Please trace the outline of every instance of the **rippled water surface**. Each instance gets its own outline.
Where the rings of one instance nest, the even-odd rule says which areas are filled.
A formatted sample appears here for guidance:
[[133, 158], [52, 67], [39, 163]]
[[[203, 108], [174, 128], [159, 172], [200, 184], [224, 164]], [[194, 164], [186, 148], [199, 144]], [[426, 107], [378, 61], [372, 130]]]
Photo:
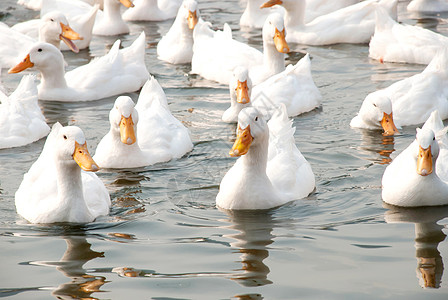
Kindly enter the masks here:
[[[368, 45], [338, 45], [322, 47], [292, 46], [295, 51], [287, 56], [288, 63], [295, 63], [307, 52], [311, 53], [313, 77], [323, 96], [322, 107], [294, 119], [296, 144], [311, 164], [316, 176], [316, 190], [308, 197], [267, 212], [228, 214], [215, 208], [215, 199], [221, 178], [236, 160], [226, 155], [234, 139], [235, 126], [221, 122], [220, 117], [229, 104], [228, 87], [188, 74], [191, 65], [170, 65], [156, 59], [156, 44], [168, 30], [172, 21], [131, 23], [131, 34], [119, 37], [127, 47], [143, 29], [147, 36], [146, 62], [148, 69], [159, 81], [166, 93], [172, 113], [190, 129], [195, 149], [182, 159], [139, 169], [98, 172], [111, 194], [113, 205], [110, 215], [83, 226], [62, 224], [50, 225], [29, 225], [15, 213], [14, 196], [24, 174], [39, 155], [45, 140], [19, 148], [0, 150], [0, 297], [19, 299], [97, 299], [448, 299], [448, 276], [444, 269], [448, 256], [448, 242], [444, 240], [448, 222], [448, 208], [390, 210], [384, 207], [381, 198], [381, 177], [388, 163], [414, 139], [416, 127], [406, 127], [394, 138], [382, 136], [380, 131], [353, 130], [348, 126], [366, 94], [422, 71], [422, 65], [384, 64], [368, 59]], [[101, 137], [109, 130], [108, 114], [114, 102], [114, 98], [85, 103], [39, 102], [49, 123], [74, 124], [84, 129], [92, 154]], [[261, 49], [261, 32], [257, 30], [243, 31], [237, 25], [244, 6], [236, 1], [210, 1], [198, 1], [203, 17], [220, 30], [226, 21], [232, 26], [235, 38]], [[92, 58], [106, 53], [117, 37], [94, 37], [90, 50], [84, 50], [77, 54], [63, 53], [70, 69], [86, 63]], [[404, 10], [409, 0], [399, 4], [399, 20], [409, 24], [417, 24], [447, 34], [447, 15], [412, 15]], [[10, 25], [37, 16], [36, 12], [29, 11], [17, 5], [14, 0], [1, 0], [0, 7], [3, 21]], [[9, 75], [4, 68], [0, 78], [9, 93], [14, 90], [23, 74]], [[424, 274], [433, 274], [432, 282], [437, 288], [422, 288]], [[130, 93], [135, 101], [138, 93]]]

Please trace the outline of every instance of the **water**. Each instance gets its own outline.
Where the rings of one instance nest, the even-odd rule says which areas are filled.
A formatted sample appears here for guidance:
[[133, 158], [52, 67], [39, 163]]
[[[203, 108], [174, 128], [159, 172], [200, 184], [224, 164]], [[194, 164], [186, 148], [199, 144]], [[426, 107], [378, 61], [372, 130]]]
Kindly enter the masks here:
[[[98, 173], [110, 192], [113, 203], [111, 214], [84, 226], [60, 225], [29, 225], [17, 216], [13, 197], [24, 174], [39, 156], [44, 140], [19, 148], [0, 150], [0, 297], [16, 299], [77, 299], [81, 298], [108, 299], [294, 299], [448, 299], [448, 274], [442, 270], [448, 256], [448, 243], [444, 241], [448, 222], [448, 208], [393, 211], [384, 207], [381, 198], [381, 177], [388, 163], [414, 139], [415, 127], [405, 127], [397, 137], [383, 137], [380, 131], [351, 130], [349, 123], [367, 94], [422, 71], [425, 66], [381, 63], [368, 59], [368, 45], [338, 45], [323, 47], [292, 46], [296, 51], [287, 56], [288, 62], [295, 63], [307, 52], [311, 53], [313, 77], [323, 96], [323, 105], [318, 109], [294, 119], [295, 137], [298, 147], [311, 164], [316, 176], [316, 190], [308, 197], [267, 212], [228, 215], [214, 206], [220, 180], [236, 159], [227, 156], [234, 138], [235, 126], [222, 123], [219, 118], [229, 104], [227, 87], [188, 74], [190, 65], [173, 66], [159, 61], [156, 56], [156, 43], [171, 25], [171, 21], [131, 24], [131, 35], [120, 36], [124, 46], [128, 46], [142, 29], [146, 31], [148, 44], [146, 62], [149, 70], [159, 81], [166, 93], [172, 113], [189, 128], [195, 145], [194, 150], [182, 159], [139, 169]], [[49, 123], [75, 124], [84, 130], [92, 154], [100, 139], [108, 130], [108, 115], [115, 98], [86, 103], [39, 102]], [[238, 20], [244, 8], [236, 1], [211, 1], [200, 1], [202, 16], [219, 28], [228, 21], [237, 39], [261, 49], [260, 31], [239, 31]], [[95, 37], [90, 48], [78, 54], [64, 53], [69, 69], [87, 63], [92, 57], [105, 54], [116, 39]], [[416, 23], [447, 35], [446, 14], [415, 16], [404, 11], [409, 0], [399, 5], [400, 20], [411, 25]], [[38, 15], [15, 4], [15, 0], [7, 0], [0, 3], [3, 20], [10, 25]], [[23, 74], [9, 75], [4, 68], [1, 79], [8, 91], [14, 90]], [[437, 289], [422, 289], [421, 271], [433, 274]], [[137, 99], [138, 93], [130, 93], [133, 100]]]

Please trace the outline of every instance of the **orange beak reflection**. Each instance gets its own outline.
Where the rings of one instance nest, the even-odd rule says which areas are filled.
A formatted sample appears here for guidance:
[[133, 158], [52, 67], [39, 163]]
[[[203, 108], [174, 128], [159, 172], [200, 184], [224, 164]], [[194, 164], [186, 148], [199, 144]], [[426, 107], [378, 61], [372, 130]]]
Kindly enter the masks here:
[[135, 143], [136, 142], [136, 138], [134, 128], [134, 124], [132, 119], [132, 115], [131, 115], [127, 118], [126, 119], [123, 115], [121, 118], [120, 125], [120, 134], [122, 143], [129, 145], [131, 145]]
[[134, 7], [134, 5], [132, 1], [130, 0], [119, 0], [121, 4], [127, 8]]
[[193, 30], [195, 26], [198, 22], [198, 19], [196, 11], [193, 12], [189, 11], [188, 14], [187, 21], [189, 29]]
[[388, 114], [387, 115], [384, 111], [383, 115], [383, 119], [381, 120], [381, 124], [384, 130], [383, 136], [390, 136], [396, 134], [400, 133], [399, 132], [394, 123], [392, 113]]
[[271, 7], [275, 5], [281, 5], [283, 2], [280, 0], [272, 0], [268, 1], [261, 5], [260, 8], [266, 8]]
[[90, 171], [95, 172], [99, 170], [98, 166], [92, 158], [87, 148], [87, 144], [85, 143], [82, 145], [78, 144], [80, 143], [75, 142], [75, 150], [73, 154], [73, 158], [78, 165], [85, 171]]
[[431, 146], [430, 146], [426, 149], [421, 148], [423, 147], [419, 147], [419, 152], [417, 160], [417, 172], [419, 175], [426, 176], [432, 173], [433, 171], [432, 163], [432, 159]]
[[284, 53], [288, 53], [290, 50], [285, 38], [285, 29], [284, 29], [281, 31], [280, 32], [277, 28], [275, 29], [274, 42], [275, 46], [278, 52]]
[[18, 64], [10, 69], [9, 68], [8, 73], [18, 73], [28, 68], [30, 68], [34, 66], [34, 62], [33, 64], [30, 59], [30, 55], [28, 54], [23, 61]]
[[253, 140], [253, 137], [251, 136], [250, 129], [250, 125], [248, 125], [244, 130], [239, 127], [238, 128], [238, 133], [237, 138], [232, 148], [229, 152], [229, 155], [233, 157], [239, 157], [237, 156], [245, 155], [248, 151]]
[[236, 89], [236, 99], [238, 103], [245, 104], [249, 103], [250, 101], [248, 90], [247, 81], [241, 82], [238, 80], [237, 86]]

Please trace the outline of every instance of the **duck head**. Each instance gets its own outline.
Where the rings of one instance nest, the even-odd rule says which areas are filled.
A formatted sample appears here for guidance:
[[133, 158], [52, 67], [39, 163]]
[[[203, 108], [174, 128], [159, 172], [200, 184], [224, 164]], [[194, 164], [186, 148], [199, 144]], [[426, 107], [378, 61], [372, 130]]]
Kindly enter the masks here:
[[187, 25], [190, 30], [193, 30], [198, 22], [199, 18], [199, 14], [198, 5], [196, 1], [194, 0], [184, 0], [181, 6], [181, 11], [178, 12], [182, 14], [180, 17], [184, 20], [184, 21]]
[[85, 171], [90, 171], [95, 172], [99, 170], [98, 166], [92, 158], [88, 150], [86, 140], [83, 131], [79, 127], [73, 126], [69, 126], [63, 127], [59, 125], [60, 127], [56, 134], [54, 147], [55, 147], [56, 158], [58, 161], [70, 164], [74, 161], [79, 167]]
[[417, 159], [417, 173], [422, 176], [426, 176], [432, 173], [434, 169], [435, 163], [439, 153], [439, 146], [434, 133], [432, 129], [426, 128], [422, 128], [424, 129], [417, 128], [417, 132], [416, 139], [418, 147], [417, 153], [414, 153], [414, 155]]
[[359, 114], [363, 121], [372, 127], [383, 128], [384, 132], [383, 133], [384, 136], [391, 136], [399, 133], [399, 132], [395, 125], [393, 118], [392, 107], [392, 103], [387, 96], [382, 96], [374, 97], [368, 96], [364, 101], [361, 107]]
[[250, 98], [252, 90], [252, 83], [250, 78], [248, 72], [247, 68], [241, 67], [236, 67], [233, 71], [231, 81], [230, 79], [229, 86], [230, 94], [232, 102], [243, 104], [250, 104]]
[[232, 148], [229, 152], [230, 156], [235, 157], [247, 154], [251, 146], [254, 147], [269, 139], [269, 132], [267, 124], [262, 115], [256, 108], [252, 107], [249, 107], [242, 109], [238, 116], [237, 138]]
[[20, 63], [8, 70], [8, 73], [18, 73], [24, 70], [35, 66], [38, 69], [42, 71], [46, 69], [51, 69], [57, 64], [63, 68], [64, 61], [63, 56], [59, 49], [51, 44], [43, 42], [38, 42], [33, 45], [29, 51], [27, 55]]
[[283, 17], [277, 13], [273, 13], [268, 16], [264, 24], [262, 31], [263, 41], [269, 44], [274, 45], [278, 52], [283, 53], [288, 53], [290, 50], [285, 38], [286, 34], [285, 29]]
[[59, 41], [61, 40], [74, 52], [78, 54], [79, 50], [72, 40], [82, 40], [83, 38], [69, 26], [69, 24], [66, 18], [62, 13], [55, 11], [46, 14], [42, 17], [41, 22], [39, 29], [39, 40], [50, 43], [58, 47], [59, 45]]
[[110, 112], [109, 117], [112, 132], [113, 131], [119, 132], [120, 139], [123, 144], [130, 145], [134, 144], [136, 141], [136, 128], [138, 121], [138, 113], [136, 109], [135, 110], [135, 105], [131, 98], [127, 96], [121, 96], [116, 99], [114, 106]]

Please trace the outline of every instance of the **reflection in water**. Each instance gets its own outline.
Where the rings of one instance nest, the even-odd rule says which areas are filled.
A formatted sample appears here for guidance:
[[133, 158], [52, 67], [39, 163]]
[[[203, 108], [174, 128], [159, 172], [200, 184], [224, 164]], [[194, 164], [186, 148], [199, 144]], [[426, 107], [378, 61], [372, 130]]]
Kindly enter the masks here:
[[239, 253], [242, 265], [241, 269], [235, 270], [239, 272], [231, 276], [231, 279], [236, 281], [243, 286], [261, 286], [273, 283], [266, 278], [270, 270], [262, 261], [269, 256], [269, 254], [267, 246], [273, 243], [273, 236], [271, 233], [273, 229], [273, 224], [272, 211], [225, 211], [229, 217], [228, 221], [234, 223], [228, 227], [240, 231], [237, 233], [225, 236], [236, 240], [230, 244], [235, 253]]
[[384, 136], [381, 134], [381, 130], [370, 130], [360, 129], [362, 133], [362, 142], [360, 148], [365, 151], [376, 153], [380, 155], [380, 159], [374, 159], [374, 162], [381, 164], [387, 164], [391, 163], [392, 159], [390, 157], [391, 153], [395, 152], [394, 145], [394, 136]]
[[52, 293], [57, 299], [98, 299], [91, 296], [94, 292], [101, 292], [100, 287], [106, 283], [105, 277], [101, 276], [94, 276], [87, 274], [85, 269], [83, 267], [84, 264], [93, 259], [100, 257], [104, 257], [104, 252], [97, 252], [91, 249], [91, 245], [84, 236], [67, 236], [63, 238], [67, 244], [67, 248], [62, 258], [57, 262], [31, 262], [31, 264], [45, 266], [53, 266], [65, 276], [71, 279], [70, 282], [59, 285]]
[[415, 243], [417, 263], [416, 273], [421, 287], [426, 288], [439, 288], [444, 268], [442, 258], [437, 248], [440, 242], [444, 240], [446, 236], [441, 230], [445, 227], [436, 223], [436, 222], [448, 216], [448, 206], [434, 207], [406, 208], [401, 208], [388, 205], [383, 202], [383, 206], [390, 209], [385, 214], [385, 219], [387, 223], [401, 223], [403, 222], [415, 224]]

